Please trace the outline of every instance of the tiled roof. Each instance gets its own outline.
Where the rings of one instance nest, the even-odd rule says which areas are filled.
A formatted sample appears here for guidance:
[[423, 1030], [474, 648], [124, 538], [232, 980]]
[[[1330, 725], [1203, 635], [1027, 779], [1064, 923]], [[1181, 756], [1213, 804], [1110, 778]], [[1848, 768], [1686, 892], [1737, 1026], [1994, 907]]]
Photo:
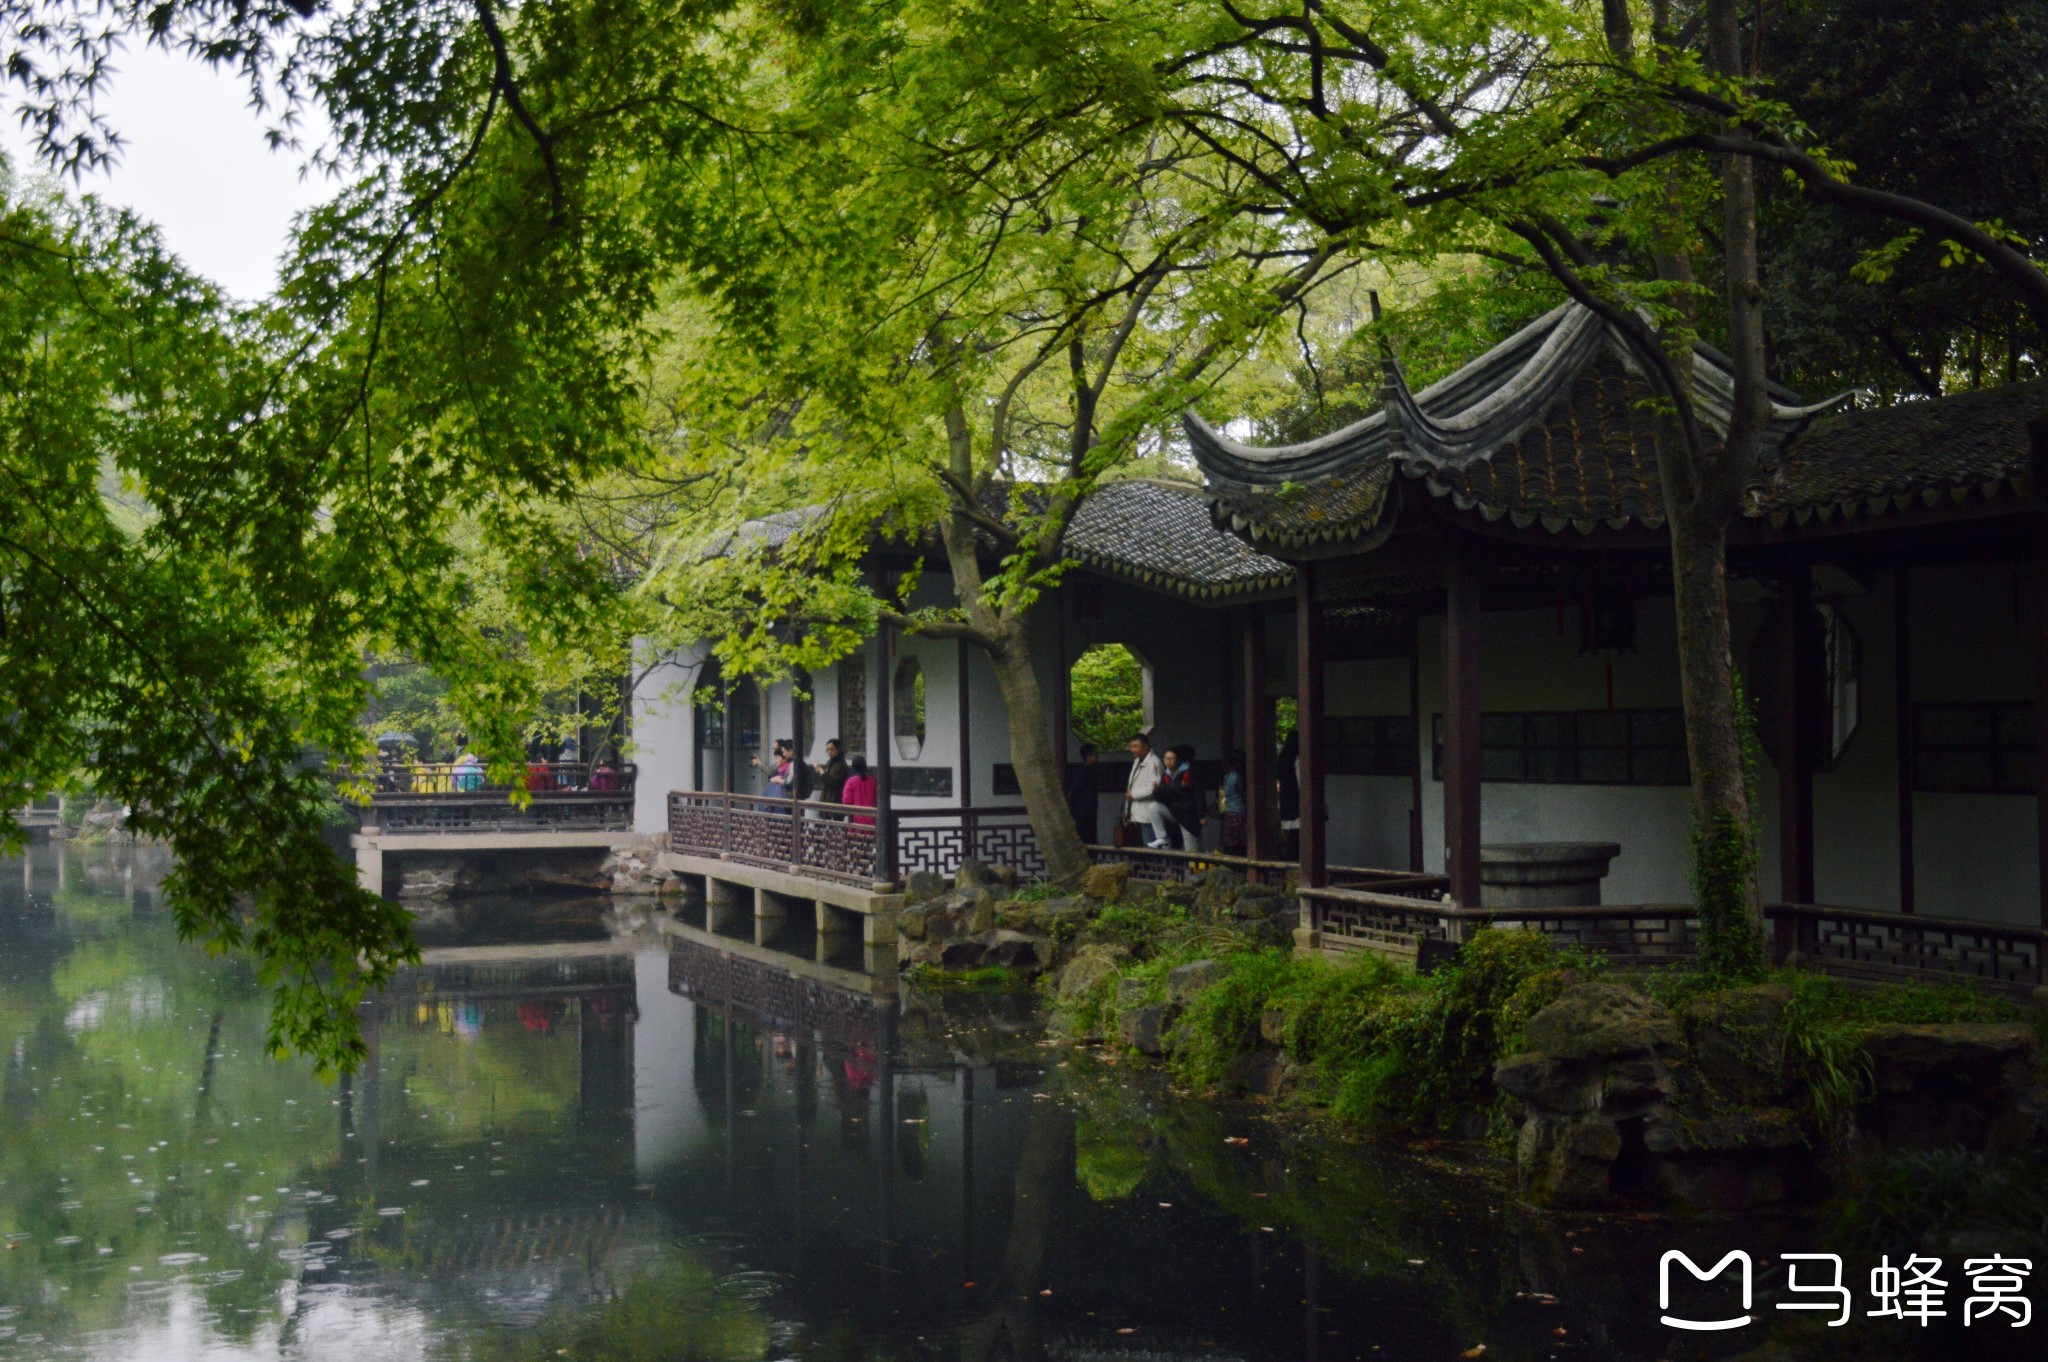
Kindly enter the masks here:
[[1573, 526], [1586, 531], [1599, 524], [1618, 529], [1632, 522], [1655, 526], [1664, 521], [1650, 412], [1641, 405], [1651, 397], [1648, 385], [1609, 353], [1594, 356], [1541, 418], [1490, 457], [1447, 468], [1404, 467], [1403, 471], [1422, 480], [1434, 495], [1448, 498], [1461, 510], [1476, 509], [1489, 519], [1508, 518], [1520, 529], [1537, 523], [1554, 532]]
[[1916, 504], [1961, 503], [1973, 494], [1989, 499], [2010, 493], [2032, 494], [2029, 423], [2048, 413], [2048, 380], [2038, 380], [1844, 414], [1818, 423], [1769, 459], [1747, 495], [1745, 513], [1777, 524], [1895, 512]]
[[1085, 567], [1197, 599], [1214, 599], [1279, 590], [1291, 585], [1294, 570], [1286, 563], [1263, 555], [1213, 522], [1202, 488], [1146, 480], [1102, 483], [1083, 501], [1067, 531], [1067, 552]]
[[[1346, 543], [1362, 547], [1387, 530], [1395, 471], [1464, 510], [1554, 531], [1663, 524], [1647, 400], [1651, 392], [1604, 321], [1578, 305], [1566, 303], [1439, 383], [1412, 394], [1389, 363], [1382, 408], [1349, 427], [1304, 444], [1264, 449], [1232, 441], [1190, 412], [1185, 422], [1191, 445], [1206, 476], [1215, 517], [1255, 545], [1283, 551]], [[1692, 378], [1698, 407], [1708, 426], [1725, 429], [1734, 386], [1726, 358], [1704, 345], [1695, 349]], [[1790, 437], [1827, 406], [1801, 407], [1792, 393], [1773, 388], [1770, 432], [1773, 443]]]
[[[1069, 555], [1088, 569], [1198, 600], [1213, 600], [1284, 590], [1294, 582], [1292, 566], [1262, 554], [1214, 522], [1203, 490], [1196, 485], [1133, 479], [1099, 484], [1082, 502], [1069, 526], [1066, 545]], [[823, 515], [824, 507], [811, 507], [747, 521], [713, 551], [713, 557], [740, 545], [777, 549]], [[984, 505], [993, 516], [1005, 515], [1018, 488], [1001, 486], [989, 489]], [[1021, 489], [1035, 510], [1043, 500], [1042, 488]], [[924, 546], [937, 552], [936, 535], [930, 535]]]

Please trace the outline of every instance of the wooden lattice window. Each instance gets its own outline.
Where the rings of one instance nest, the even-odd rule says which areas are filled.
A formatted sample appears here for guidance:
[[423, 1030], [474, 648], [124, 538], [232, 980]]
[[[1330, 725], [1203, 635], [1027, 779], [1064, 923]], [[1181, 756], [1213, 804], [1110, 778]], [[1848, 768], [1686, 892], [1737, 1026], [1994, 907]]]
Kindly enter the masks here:
[[1415, 726], [1410, 715], [1388, 716], [1332, 716], [1325, 719], [1325, 768], [1328, 773], [1341, 775], [1412, 776], [1418, 759]]
[[2032, 794], [2037, 790], [2038, 768], [2034, 728], [2034, 706], [2030, 702], [1928, 703], [1913, 706], [1913, 789], [1934, 792]]
[[867, 674], [865, 656], [857, 653], [841, 659], [838, 665], [837, 694], [839, 715], [838, 734], [844, 744], [843, 751], [848, 755], [867, 754]]
[[[1482, 715], [1482, 780], [1497, 783], [1648, 785], [1683, 785], [1690, 781], [1681, 710], [1675, 708], [1607, 711], [1555, 711], [1499, 713]], [[1443, 715], [1436, 714], [1433, 722], [1434, 776], [1441, 780], [1443, 761]]]

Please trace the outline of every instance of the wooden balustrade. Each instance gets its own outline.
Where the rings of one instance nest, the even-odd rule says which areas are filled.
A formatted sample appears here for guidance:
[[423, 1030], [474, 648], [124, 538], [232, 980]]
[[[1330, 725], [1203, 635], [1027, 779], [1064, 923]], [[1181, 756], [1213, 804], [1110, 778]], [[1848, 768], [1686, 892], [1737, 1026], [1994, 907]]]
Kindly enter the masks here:
[[852, 884], [871, 885], [876, 882], [876, 812], [870, 807], [716, 792], [670, 792], [668, 804], [670, 848], [675, 852], [727, 860]]
[[[491, 782], [482, 766], [448, 763], [403, 763], [365, 774], [376, 783], [368, 806], [357, 808], [358, 826], [391, 832], [545, 830], [625, 830], [632, 825], [637, 768], [630, 763], [616, 768], [604, 763], [533, 763], [514, 782]], [[512, 803], [512, 795], [523, 791], [528, 797], [523, 808]]]
[[[1634, 969], [1682, 964], [1695, 954], [1698, 922], [1690, 904], [1463, 909], [1410, 894], [1348, 887], [1305, 890], [1302, 896], [1326, 951], [1369, 950], [1413, 962], [1427, 941], [1457, 942], [1481, 925], [1542, 932], [1555, 942], [1597, 953]], [[1829, 906], [1780, 904], [1767, 907], [1773, 958], [1781, 964], [1792, 959], [1835, 976], [1876, 981], [1960, 982], [2007, 992], [2026, 992], [2047, 981], [2048, 930]]]

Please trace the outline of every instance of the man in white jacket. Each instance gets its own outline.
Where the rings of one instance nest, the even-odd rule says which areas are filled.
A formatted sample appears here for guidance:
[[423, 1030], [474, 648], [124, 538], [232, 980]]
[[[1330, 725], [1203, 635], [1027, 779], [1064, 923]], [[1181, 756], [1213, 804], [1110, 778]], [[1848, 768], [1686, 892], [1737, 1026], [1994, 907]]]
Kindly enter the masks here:
[[1127, 780], [1126, 791], [1130, 820], [1151, 829], [1147, 845], [1154, 848], [1173, 846], [1168, 829], [1168, 810], [1154, 797], [1163, 778], [1163, 769], [1159, 758], [1152, 753], [1148, 737], [1141, 732], [1130, 739], [1129, 747], [1133, 760]]

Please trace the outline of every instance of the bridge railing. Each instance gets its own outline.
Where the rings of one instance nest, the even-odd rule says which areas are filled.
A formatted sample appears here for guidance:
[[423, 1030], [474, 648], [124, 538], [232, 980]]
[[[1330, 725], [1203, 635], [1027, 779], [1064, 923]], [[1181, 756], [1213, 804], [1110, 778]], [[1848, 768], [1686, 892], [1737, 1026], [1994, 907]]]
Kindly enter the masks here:
[[[637, 769], [632, 763], [616, 767], [601, 763], [533, 763], [513, 782], [490, 782], [483, 767], [450, 763], [409, 763], [381, 768], [372, 778], [375, 784], [369, 805], [358, 809], [359, 826], [387, 831], [491, 831], [525, 829], [624, 831], [632, 826]], [[511, 796], [523, 790], [529, 797], [525, 808], [514, 806]]]
[[673, 791], [668, 796], [669, 847], [677, 853], [722, 859], [857, 885], [877, 884], [875, 809], [869, 807], [718, 792]]
[[[669, 838], [671, 850], [858, 885], [880, 884], [875, 808], [871, 807], [720, 792], [674, 791], [668, 796]], [[950, 876], [965, 858], [1014, 867], [1025, 876], [1043, 875], [1045, 866], [1023, 808], [989, 808], [896, 810], [896, 873], [901, 877], [921, 870]]]

